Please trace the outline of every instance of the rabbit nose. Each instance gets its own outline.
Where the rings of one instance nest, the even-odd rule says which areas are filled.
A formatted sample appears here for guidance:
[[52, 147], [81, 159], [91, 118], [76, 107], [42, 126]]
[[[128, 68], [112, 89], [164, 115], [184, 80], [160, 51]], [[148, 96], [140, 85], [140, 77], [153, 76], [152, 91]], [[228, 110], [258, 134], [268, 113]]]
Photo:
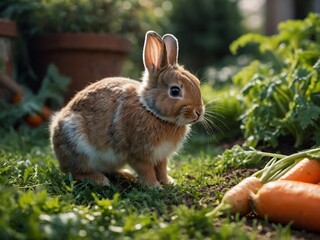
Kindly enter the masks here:
[[202, 110], [197, 109], [194, 111], [196, 116], [197, 116], [197, 120], [196, 118], [197, 122], [198, 120], [202, 120]]

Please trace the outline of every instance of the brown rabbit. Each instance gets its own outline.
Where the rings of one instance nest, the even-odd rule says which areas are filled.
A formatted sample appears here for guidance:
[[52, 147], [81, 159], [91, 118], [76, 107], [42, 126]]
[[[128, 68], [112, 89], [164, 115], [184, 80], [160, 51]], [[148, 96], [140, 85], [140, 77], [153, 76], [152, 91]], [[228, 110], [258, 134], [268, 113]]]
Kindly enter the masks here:
[[189, 132], [190, 125], [203, 119], [205, 110], [200, 91], [200, 81], [177, 63], [178, 49], [178, 41], [173, 35], [167, 34], [161, 38], [157, 33], [150, 31], [146, 33], [143, 55], [145, 70], [142, 82], [121, 77], [108, 78], [95, 82], [76, 94], [74, 98], [59, 112], [54, 115], [50, 127], [51, 143], [62, 171], [71, 173], [74, 179], [79, 180], [86, 179], [98, 185], [110, 185], [110, 180], [105, 176], [111, 174], [130, 174], [121, 168], [127, 163], [133, 169], [147, 186], [155, 187], [163, 183], [170, 183], [174, 181], [167, 173], [167, 160], [180, 148]]

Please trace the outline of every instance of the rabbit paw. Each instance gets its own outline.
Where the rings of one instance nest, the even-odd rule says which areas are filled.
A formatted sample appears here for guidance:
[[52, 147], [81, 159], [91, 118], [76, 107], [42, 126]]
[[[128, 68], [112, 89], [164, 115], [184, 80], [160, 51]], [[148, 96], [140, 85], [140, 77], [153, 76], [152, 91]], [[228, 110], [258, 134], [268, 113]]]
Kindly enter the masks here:
[[111, 184], [108, 178], [106, 176], [103, 180], [102, 184], [100, 185], [103, 186], [110, 186]]
[[134, 174], [128, 169], [123, 169], [119, 170], [116, 174], [120, 177], [128, 180], [132, 182], [136, 182], [136, 178]]
[[148, 187], [153, 188], [162, 189], [163, 188], [161, 184], [157, 181], [158, 182], [156, 182], [152, 184], [148, 184]]
[[161, 183], [164, 184], [169, 184], [176, 185], [177, 181], [173, 178], [171, 176], [167, 175], [166, 179], [161, 180]]
[[86, 179], [90, 181], [89, 182], [98, 186], [109, 186], [111, 185], [110, 181], [106, 176], [99, 172], [92, 172], [88, 173], [74, 173], [72, 174], [74, 179], [76, 180], [80, 180], [81, 181]]

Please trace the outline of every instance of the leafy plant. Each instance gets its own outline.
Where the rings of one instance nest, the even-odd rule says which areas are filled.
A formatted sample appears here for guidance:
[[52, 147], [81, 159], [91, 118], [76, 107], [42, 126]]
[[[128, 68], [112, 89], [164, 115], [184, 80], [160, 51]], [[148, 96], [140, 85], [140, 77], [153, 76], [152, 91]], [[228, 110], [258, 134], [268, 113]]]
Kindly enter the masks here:
[[70, 83], [70, 79], [64, 76], [60, 75], [57, 68], [53, 65], [49, 65], [46, 76], [43, 80], [41, 87], [39, 91], [36, 95], [26, 88], [24, 90], [24, 96], [21, 102], [15, 104], [9, 103], [4, 100], [0, 100], [0, 122], [2, 123], [2, 127], [7, 128], [13, 127], [17, 122], [22, 119], [25, 115], [40, 112], [43, 107], [48, 103], [51, 108], [56, 108], [63, 105], [64, 101], [63, 94], [67, 89], [68, 84]]
[[263, 157], [259, 152], [251, 148], [247, 149], [242, 148], [238, 145], [235, 145], [230, 149], [225, 150], [222, 154], [217, 156], [216, 158], [215, 167], [215, 171], [220, 172], [222, 172], [229, 168], [235, 169], [239, 168], [252, 167], [260, 163]]
[[320, 27], [320, 15], [311, 13], [305, 20], [291, 20], [279, 24], [279, 34], [270, 37], [257, 34], [246, 34], [231, 44], [231, 49], [234, 54], [239, 48], [251, 43], [256, 43], [259, 47], [260, 52], [268, 56], [268, 60], [264, 61], [254, 60], [251, 64], [235, 75], [233, 79], [234, 83], [242, 87], [240, 98], [241, 99], [244, 112], [241, 117], [243, 130], [247, 145], [254, 146], [261, 144], [265, 144], [268, 146], [275, 147], [279, 145], [279, 138], [283, 136], [287, 136], [294, 139], [294, 147], [298, 148], [304, 145], [320, 144], [320, 132], [319, 128], [320, 118], [320, 83], [319, 79], [320, 69]]
[[24, 0], [19, 0], [15, 1], [9, 0], [3, 0], [0, 5], [0, 12], [3, 16], [16, 20], [24, 33], [32, 35], [39, 33], [52, 32], [102, 32], [121, 33], [130, 31], [139, 28], [139, 20], [135, 14], [137, 10], [140, 6], [138, 1], [129, 2], [125, 1], [107, 0], [109, 1], [99, 0], [92, 1], [88, 0], [53, 0], [55, 1], [41, 0], [32, 1]]

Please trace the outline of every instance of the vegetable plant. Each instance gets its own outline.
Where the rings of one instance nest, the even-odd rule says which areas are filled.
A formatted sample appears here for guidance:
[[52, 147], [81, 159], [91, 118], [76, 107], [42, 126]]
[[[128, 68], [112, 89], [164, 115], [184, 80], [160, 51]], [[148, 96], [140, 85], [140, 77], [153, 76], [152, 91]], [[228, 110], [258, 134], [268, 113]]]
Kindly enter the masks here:
[[[43, 79], [41, 87], [36, 95], [27, 88], [24, 88], [24, 95], [15, 96], [12, 101], [12, 103], [0, 99], [0, 121], [3, 128], [8, 129], [16, 125], [22, 119], [29, 124], [29, 126], [35, 127], [40, 125], [45, 121], [49, 119], [51, 112], [51, 108], [55, 109], [62, 106], [64, 102], [63, 94], [67, 89], [68, 84], [70, 83], [70, 79], [66, 77], [61, 75], [58, 70], [54, 65], [49, 65], [46, 76]], [[46, 106], [46, 104], [50, 106], [50, 108]]]
[[295, 148], [320, 144], [320, 132], [319, 128], [320, 118], [320, 83], [319, 79], [320, 69], [320, 27], [320, 15], [311, 12], [305, 20], [292, 20], [280, 23], [278, 27], [279, 33], [273, 36], [265, 36], [258, 34], [248, 34], [244, 35], [231, 44], [231, 51], [235, 53], [242, 47], [251, 43], [256, 43], [259, 47], [259, 51], [265, 56], [265, 60], [255, 60], [233, 77], [233, 81], [242, 88], [240, 98], [242, 102], [243, 112], [241, 117], [242, 123], [241, 127], [248, 146], [256, 146], [259, 144], [265, 144], [266, 146], [277, 147], [279, 144], [279, 139], [284, 136], [293, 139]]

